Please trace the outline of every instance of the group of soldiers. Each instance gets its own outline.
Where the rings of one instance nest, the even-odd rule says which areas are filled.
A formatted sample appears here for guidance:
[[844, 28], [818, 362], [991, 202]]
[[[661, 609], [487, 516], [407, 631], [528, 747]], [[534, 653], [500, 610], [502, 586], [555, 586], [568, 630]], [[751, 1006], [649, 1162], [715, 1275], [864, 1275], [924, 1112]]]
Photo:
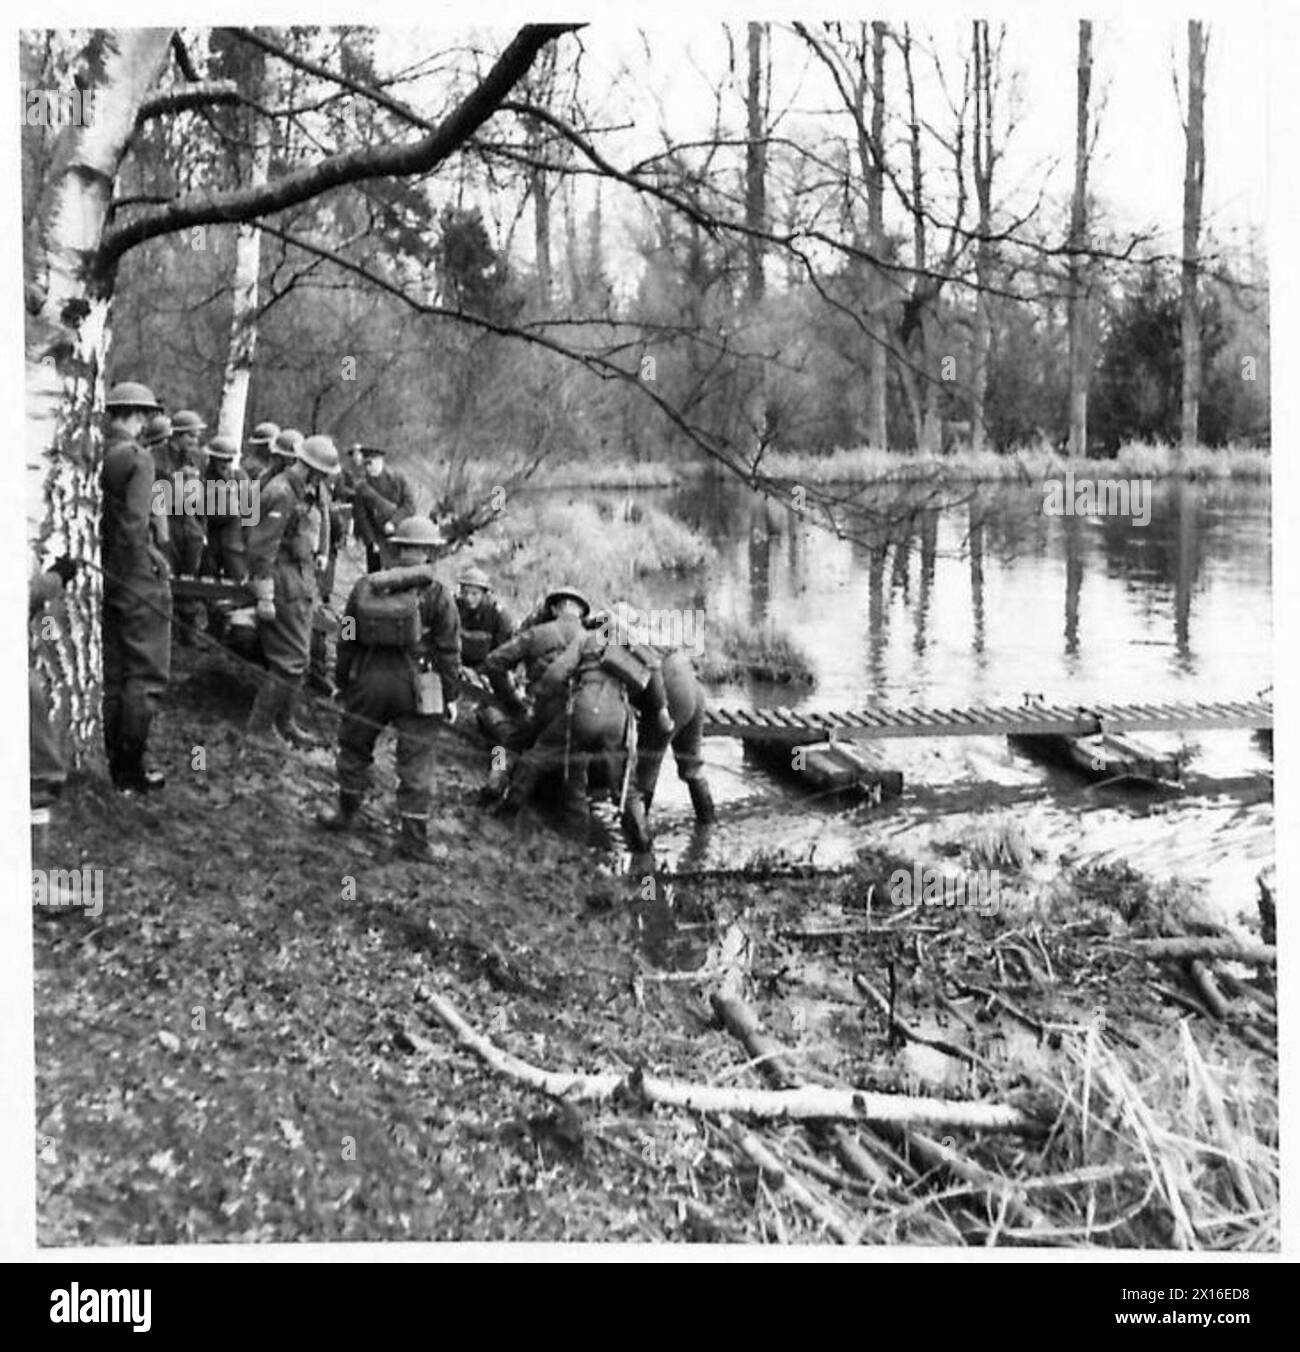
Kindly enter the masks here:
[[[207, 574], [241, 583], [252, 593], [265, 675], [249, 716], [245, 739], [267, 745], [315, 743], [298, 718], [309, 668], [343, 702], [337, 754], [338, 806], [317, 820], [331, 830], [355, 829], [371, 780], [377, 737], [390, 723], [396, 730], [400, 854], [429, 861], [428, 824], [439, 724], [454, 723], [466, 679], [480, 697], [477, 723], [494, 749], [483, 801], [502, 814], [513, 813], [539, 791], [554, 789], [566, 827], [586, 835], [592, 791], [611, 795], [634, 849], [650, 848], [647, 813], [669, 745], [700, 822], [715, 815], [700, 756], [705, 699], [688, 654], [629, 642], [637, 616], [623, 603], [598, 614], [577, 588], [560, 587], [518, 631], [479, 567], [462, 571], [455, 596], [433, 573], [445, 540], [435, 520], [417, 514], [410, 486], [375, 447], [355, 447], [344, 464], [331, 438], [259, 423], [245, 446], [221, 434], [202, 444], [203, 420], [188, 409], [166, 415], [148, 386], [126, 381], [108, 392], [102, 515], [104, 726], [110, 772], [117, 788], [138, 793], [163, 787], [163, 776], [145, 763], [150, 728], [170, 675], [173, 574]], [[325, 629], [319, 619], [332, 594], [336, 557], [350, 520], [367, 563], [340, 617], [332, 680], [325, 670]], [[201, 626], [201, 604], [185, 598], [176, 605], [179, 640]], [[202, 494], [202, 485], [257, 485], [257, 493]], [[165, 480], [172, 486], [168, 511], [160, 510], [154, 487]]]

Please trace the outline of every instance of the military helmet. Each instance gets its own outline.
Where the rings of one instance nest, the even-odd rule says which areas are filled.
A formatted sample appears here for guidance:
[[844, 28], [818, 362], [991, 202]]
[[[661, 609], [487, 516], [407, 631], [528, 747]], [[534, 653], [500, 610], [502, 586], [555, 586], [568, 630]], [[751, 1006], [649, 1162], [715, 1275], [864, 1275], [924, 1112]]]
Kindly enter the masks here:
[[184, 409], [178, 411], [172, 415], [172, 424], [173, 434], [190, 433], [199, 433], [206, 430], [207, 425], [195, 411]]
[[276, 440], [280, 433], [280, 426], [268, 421], [257, 424], [248, 440], [248, 445], [258, 447], [269, 446]]
[[380, 447], [362, 444], [357, 448], [361, 451], [363, 459], [370, 459], [376, 457], [382, 458], [387, 456], [388, 452], [384, 448]]
[[291, 458], [297, 458], [299, 450], [305, 439], [303, 434], [296, 429], [286, 428], [278, 432], [274, 439], [271, 448], [273, 454]]
[[470, 566], [458, 577], [458, 585], [468, 587], [476, 587], [485, 591], [490, 590], [491, 585], [488, 577], [484, 570], [476, 566]]
[[340, 464], [338, 452], [332, 439], [325, 435], [315, 434], [305, 439], [300, 445], [297, 452], [298, 458], [314, 470], [330, 475], [339, 474]]
[[428, 547], [435, 547], [443, 545], [442, 531], [429, 518], [418, 516], [412, 516], [400, 523], [393, 535], [389, 537], [389, 543], [399, 545], [414, 545]]
[[106, 396], [105, 407], [110, 410], [114, 409], [154, 411], [161, 411], [161, 407], [150, 388], [139, 382], [128, 381], [119, 383], [111, 388]]
[[164, 413], [156, 413], [149, 417], [142, 432], [140, 440], [143, 446], [152, 447], [160, 445], [168, 440], [171, 435], [172, 427], [171, 419]]
[[208, 456], [215, 459], [233, 461], [238, 455], [238, 444], [233, 436], [219, 435], [211, 439], [206, 449]]
[[563, 586], [554, 590], [547, 595], [545, 604], [548, 609], [552, 608], [557, 601], [564, 599], [572, 599], [577, 601], [581, 607], [584, 619], [592, 610], [591, 604], [585, 595], [576, 588]]

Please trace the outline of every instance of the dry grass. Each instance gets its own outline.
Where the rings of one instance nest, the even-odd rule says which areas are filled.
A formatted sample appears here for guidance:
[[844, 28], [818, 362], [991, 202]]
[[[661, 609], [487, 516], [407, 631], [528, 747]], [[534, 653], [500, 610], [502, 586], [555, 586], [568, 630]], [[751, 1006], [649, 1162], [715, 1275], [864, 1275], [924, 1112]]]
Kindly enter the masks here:
[[1034, 484], [1070, 471], [1091, 477], [1226, 479], [1266, 480], [1271, 474], [1271, 455], [1266, 449], [1232, 446], [1224, 448], [1180, 447], [1131, 441], [1122, 446], [1116, 458], [1099, 460], [1064, 457], [1044, 442], [1006, 452], [960, 450], [946, 455], [908, 451], [882, 451], [868, 447], [836, 450], [827, 455], [776, 453], [766, 456], [760, 468], [768, 475], [810, 483], [897, 483], [936, 479], [968, 481], [1020, 481]]

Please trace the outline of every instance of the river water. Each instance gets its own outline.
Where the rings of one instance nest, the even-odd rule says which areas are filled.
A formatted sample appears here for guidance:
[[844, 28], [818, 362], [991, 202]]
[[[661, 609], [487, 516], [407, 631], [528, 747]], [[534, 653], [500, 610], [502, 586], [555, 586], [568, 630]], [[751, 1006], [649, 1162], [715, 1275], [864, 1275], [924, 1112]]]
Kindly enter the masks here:
[[[735, 688], [716, 697], [814, 709], [876, 702], [943, 706], [1019, 702], [1027, 691], [1056, 703], [1247, 699], [1273, 682], [1270, 499], [1267, 485], [1168, 483], [1155, 485], [1147, 525], [1126, 517], [1047, 516], [1041, 489], [1001, 484], [943, 491], [902, 486], [861, 498], [845, 540], [728, 482], [636, 494], [701, 529], [718, 549], [718, 563], [703, 576], [659, 580], [656, 600], [758, 625], [770, 619], [793, 637], [811, 658], [817, 686]], [[883, 843], [921, 858], [938, 855], [992, 812], [1016, 820], [1053, 869], [1060, 860], [1125, 860], [1148, 875], [1203, 883], [1209, 903], [1226, 916], [1254, 908], [1254, 876], [1273, 856], [1272, 761], [1249, 731], [1142, 734], [1154, 747], [1186, 751], [1185, 789], [1173, 795], [1122, 787], [1096, 787], [1024, 757], [1001, 738], [903, 739], [882, 744], [907, 785], [901, 802], [847, 811], [808, 799], [745, 762], [736, 740], [708, 739], [705, 753], [722, 820], [709, 833], [693, 833], [688, 799], [667, 766], [655, 811], [661, 850], [682, 867], [729, 866], [770, 854], [827, 865], [845, 863], [863, 843]]]

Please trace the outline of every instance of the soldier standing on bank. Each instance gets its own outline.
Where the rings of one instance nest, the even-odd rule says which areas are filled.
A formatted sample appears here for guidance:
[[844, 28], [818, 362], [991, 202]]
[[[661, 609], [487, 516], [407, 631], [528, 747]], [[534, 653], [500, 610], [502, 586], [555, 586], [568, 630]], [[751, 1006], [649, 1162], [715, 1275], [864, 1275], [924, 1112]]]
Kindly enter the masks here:
[[257, 598], [257, 615], [262, 652], [269, 672], [252, 708], [246, 732], [257, 738], [276, 731], [296, 746], [312, 745], [314, 739], [294, 717], [308, 665], [313, 613], [315, 608], [322, 524], [317, 488], [339, 470], [339, 456], [328, 436], [312, 436], [304, 440], [298, 458], [261, 488], [259, 520], [248, 530], [247, 558], [252, 589]]
[[366, 550], [367, 571], [374, 572], [386, 565], [385, 551], [398, 523], [416, 513], [415, 495], [404, 475], [385, 467], [385, 453], [381, 448], [362, 446], [365, 474], [354, 484], [353, 515], [356, 535]]
[[257, 424], [245, 445], [240, 465], [252, 482], [258, 482], [271, 464], [271, 447], [280, 432], [278, 424], [269, 421]]
[[218, 435], [207, 446], [207, 463], [205, 477], [205, 517], [207, 544], [204, 560], [204, 573], [242, 583], [247, 575], [243, 525], [248, 479], [247, 473], [235, 464], [239, 446], [233, 437]]
[[148, 418], [161, 410], [149, 387], [128, 381], [112, 388], [107, 396], [107, 445], [101, 473], [103, 499], [101, 542], [104, 579], [103, 612], [103, 712], [106, 747], [112, 781], [118, 790], [145, 791], [163, 788], [164, 776], [145, 767], [147, 742], [159, 699], [170, 678], [171, 600], [167, 552], [168, 518], [154, 511], [155, 462], [138, 440]]
[[[206, 540], [201, 512], [194, 510], [197, 502], [200, 507], [203, 460], [200, 439], [206, 425], [197, 413], [183, 408], [171, 416], [172, 431], [166, 456], [167, 476], [170, 484], [171, 508], [169, 523], [171, 565], [175, 574], [198, 576], [201, 570]], [[201, 600], [187, 599], [176, 605], [177, 639], [183, 644], [192, 644], [198, 631], [203, 627], [206, 611]]]
[[399, 566], [365, 575], [354, 586], [341, 625], [335, 676], [344, 703], [337, 762], [339, 785], [338, 810], [318, 818], [329, 829], [342, 830], [353, 827], [370, 784], [376, 740], [387, 723], [395, 725], [400, 825], [399, 853], [406, 858], [429, 863], [428, 827], [438, 723], [455, 721], [459, 681], [459, 625], [456, 607], [448, 590], [432, 576], [432, 557], [442, 542], [439, 530], [426, 518], [412, 517], [401, 523], [391, 537]]

